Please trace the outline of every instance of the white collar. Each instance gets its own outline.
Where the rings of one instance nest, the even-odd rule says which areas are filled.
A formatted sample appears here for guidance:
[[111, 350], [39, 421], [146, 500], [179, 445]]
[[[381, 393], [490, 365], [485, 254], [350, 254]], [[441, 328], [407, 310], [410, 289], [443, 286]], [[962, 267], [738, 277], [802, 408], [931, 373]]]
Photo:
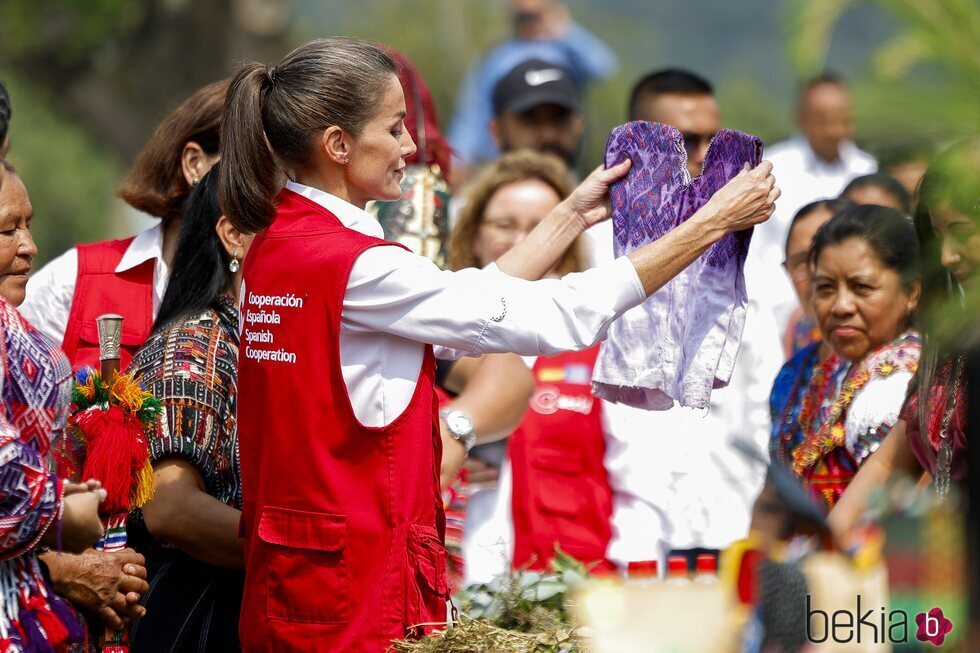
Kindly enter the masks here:
[[163, 226], [161, 222], [156, 225], [136, 235], [116, 267], [115, 272], [120, 273], [130, 270], [149, 260], [163, 261]]
[[310, 199], [323, 207], [339, 219], [344, 226], [360, 233], [380, 239], [384, 239], [384, 231], [377, 219], [369, 213], [334, 195], [325, 192], [319, 189], [288, 180], [285, 187], [291, 191]]
[[840, 144], [838, 152], [838, 160], [835, 162], [828, 162], [820, 158], [815, 152], [809, 142], [804, 135], [798, 134], [796, 138], [799, 148], [803, 151], [805, 164], [810, 169], [823, 169], [834, 170], [842, 168], [849, 169], [857, 153], [857, 146], [851, 141], [844, 141]]

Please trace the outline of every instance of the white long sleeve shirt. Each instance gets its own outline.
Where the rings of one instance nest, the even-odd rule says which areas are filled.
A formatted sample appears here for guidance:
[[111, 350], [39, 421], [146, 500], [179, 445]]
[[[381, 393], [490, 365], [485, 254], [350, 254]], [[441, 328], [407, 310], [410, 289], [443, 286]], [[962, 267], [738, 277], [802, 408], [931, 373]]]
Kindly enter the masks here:
[[[606, 557], [624, 567], [631, 561], [661, 560], [670, 549], [697, 548], [722, 548], [747, 534], [751, 510], [765, 477], [764, 466], [747, 458], [736, 445], [745, 446], [767, 459], [771, 423], [767, 402], [773, 381], [783, 360], [779, 331], [771, 310], [772, 298], [756, 271], [765, 269], [768, 275], [784, 275], [777, 261], [763, 261], [754, 234], [746, 264], [746, 279], [749, 301], [742, 338], [729, 386], [713, 390], [707, 411], [678, 407], [665, 411], [648, 411], [621, 404], [602, 403], [606, 442], [605, 465], [613, 492], [612, 537]], [[601, 266], [612, 257], [611, 227], [603, 223], [591, 229], [593, 259]]]
[[[436, 356], [451, 358], [463, 353], [476, 354], [512, 352], [524, 355], [551, 355], [561, 351], [587, 348], [602, 339], [613, 320], [646, 297], [633, 265], [624, 257], [588, 272], [532, 282], [509, 276], [492, 267], [454, 272], [442, 271], [429, 260], [398, 247], [374, 247], [362, 253], [352, 267], [342, 307], [340, 345], [342, 372], [356, 417], [366, 426], [382, 426], [391, 423], [407, 406], [415, 389], [426, 342], [437, 346]], [[291, 182], [286, 187], [325, 207], [348, 228], [381, 239], [384, 232], [375, 218], [363, 210], [318, 189]]]
[[[78, 249], [71, 248], [36, 272], [28, 281], [26, 299], [19, 309], [23, 316], [36, 328], [61, 346], [70, 315], [78, 274]], [[169, 277], [169, 268], [163, 257], [163, 235], [162, 222], [136, 235], [114, 271], [120, 273], [136, 267], [148, 260], [154, 259], [153, 292], [152, 311], [155, 318], [166, 289]]]

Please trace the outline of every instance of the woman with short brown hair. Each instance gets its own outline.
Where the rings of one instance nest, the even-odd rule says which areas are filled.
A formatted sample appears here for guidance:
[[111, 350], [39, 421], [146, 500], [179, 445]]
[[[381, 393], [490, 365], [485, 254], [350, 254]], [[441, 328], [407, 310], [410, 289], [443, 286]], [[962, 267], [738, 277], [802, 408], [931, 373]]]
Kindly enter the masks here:
[[157, 127], [123, 181], [119, 195], [132, 207], [160, 219], [160, 223], [134, 237], [77, 246], [50, 262], [31, 278], [29, 298], [21, 310], [33, 325], [62, 346], [74, 368], [98, 364], [98, 346], [94, 319], [102, 314], [115, 313], [125, 318], [122, 335], [122, 363], [124, 367], [148, 336], [165, 291], [180, 225], [181, 208], [190, 190], [218, 159], [220, 127], [227, 80], [204, 86], [173, 110]]

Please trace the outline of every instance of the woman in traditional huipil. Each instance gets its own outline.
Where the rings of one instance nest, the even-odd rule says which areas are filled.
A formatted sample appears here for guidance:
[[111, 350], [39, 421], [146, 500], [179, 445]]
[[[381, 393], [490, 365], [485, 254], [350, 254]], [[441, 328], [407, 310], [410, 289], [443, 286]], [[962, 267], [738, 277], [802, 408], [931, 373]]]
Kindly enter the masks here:
[[[226, 215], [243, 232], [258, 232], [245, 261], [239, 377], [239, 415], [246, 578], [240, 633], [245, 651], [386, 651], [392, 639], [429, 630], [446, 619], [445, 552], [442, 543], [442, 505], [438, 482], [441, 448], [433, 388], [433, 343], [441, 354], [511, 352], [536, 355], [589, 347], [602, 337], [611, 321], [660, 287], [724, 235], [767, 219], [777, 195], [769, 164], [741, 173], [697, 214], [662, 239], [607, 266], [559, 280], [527, 281], [545, 274], [584, 228], [607, 216], [603, 201], [610, 183], [626, 173], [629, 163], [595, 172], [515, 248], [489, 269], [442, 272], [430, 261], [382, 239], [380, 224], [362, 209], [369, 200], [398, 198], [404, 159], [416, 150], [404, 129], [405, 101], [391, 58], [374, 45], [347, 39], [324, 39], [301, 46], [276, 65], [247, 64], [232, 81], [222, 132], [221, 204]], [[454, 454], [461, 462], [468, 442], [459, 441]]]
[[39, 546], [58, 547], [77, 553], [95, 544], [103, 534], [97, 506], [105, 496], [98, 483], [71, 484], [57, 476], [55, 455], [65, 428], [71, 393], [72, 373], [67, 358], [55, 344], [31, 326], [15, 309], [24, 299], [27, 279], [36, 250], [29, 231], [33, 211], [25, 187], [12, 167], [0, 158], [0, 461], [0, 631], [0, 651], [67, 651], [72, 644], [81, 644], [83, 637], [79, 621], [43, 575], [37, 556]]
[[869, 205], [846, 208], [817, 230], [810, 252], [813, 309], [824, 340], [835, 353], [817, 366], [804, 395], [798, 418], [803, 440], [793, 451], [791, 465], [828, 509], [833, 507], [864, 461], [875, 450], [897, 421], [910, 380], [918, 367], [920, 348], [919, 336], [913, 327], [919, 296], [918, 247], [912, 222], [897, 209]]
[[980, 274], [980, 138], [961, 142], [938, 156], [922, 180], [915, 220], [922, 251], [924, 340], [921, 364], [898, 422], [880, 448], [858, 475], [829, 518], [832, 528], [843, 537], [852, 528], [862, 514], [871, 491], [882, 486], [897, 469], [918, 475], [924, 471], [931, 475], [938, 490], [945, 495], [952, 483], [963, 483], [967, 474], [967, 416], [965, 355], [969, 348], [976, 348], [976, 303], [980, 295], [976, 279]]
[[155, 431], [148, 435], [150, 456], [154, 468], [155, 496], [141, 510], [143, 528], [130, 524], [145, 542], [132, 535], [131, 542], [146, 555], [151, 590], [143, 599], [148, 615], [135, 624], [130, 635], [133, 652], [167, 649], [171, 652], [237, 650], [237, 626], [243, 579], [243, 553], [238, 531], [240, 492], [236, 413], [239, 338], [238, 291], [241, 281], [241, 266], [250, 239], [237, 232], [219, 212], [217, 197], [217, 171], [212, 169], [192, 192], [183, 213], [181, 232], [174, 258], [175, 267], [152, 335], [136, 354], [129, 370], [161, 403], [164, 412]]

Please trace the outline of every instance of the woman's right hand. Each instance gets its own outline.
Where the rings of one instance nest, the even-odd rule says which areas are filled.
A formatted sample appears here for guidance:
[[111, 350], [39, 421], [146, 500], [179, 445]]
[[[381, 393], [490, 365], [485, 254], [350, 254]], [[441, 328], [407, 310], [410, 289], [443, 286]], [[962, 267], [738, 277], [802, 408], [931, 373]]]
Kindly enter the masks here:
[[722, 230], [725, 234], [749, 228], [765, 221], [772, 215], [776, 200], [781, 192], [775, 185], [775, 179], [772, 173], [773, 167], [770, 162], [764, 161], [759, 165], [749, 171], [747, 163], [745, 168], [712, 196], [703, 208], [714, 226]]
[[[60, 535], [62, 550], [74, 553], [80, 553], [96, 544], [103, 535], [103, 527], [98, 514], [99, 505], [105, 498], [105, 490], [101, 488], [91, 491], [74, 492], [64, 497]], [[49, 530], [46, 536], [51, 537], [57, 537], [57, 525]], [[54, 546], [58, 542], [52, 542]]]

